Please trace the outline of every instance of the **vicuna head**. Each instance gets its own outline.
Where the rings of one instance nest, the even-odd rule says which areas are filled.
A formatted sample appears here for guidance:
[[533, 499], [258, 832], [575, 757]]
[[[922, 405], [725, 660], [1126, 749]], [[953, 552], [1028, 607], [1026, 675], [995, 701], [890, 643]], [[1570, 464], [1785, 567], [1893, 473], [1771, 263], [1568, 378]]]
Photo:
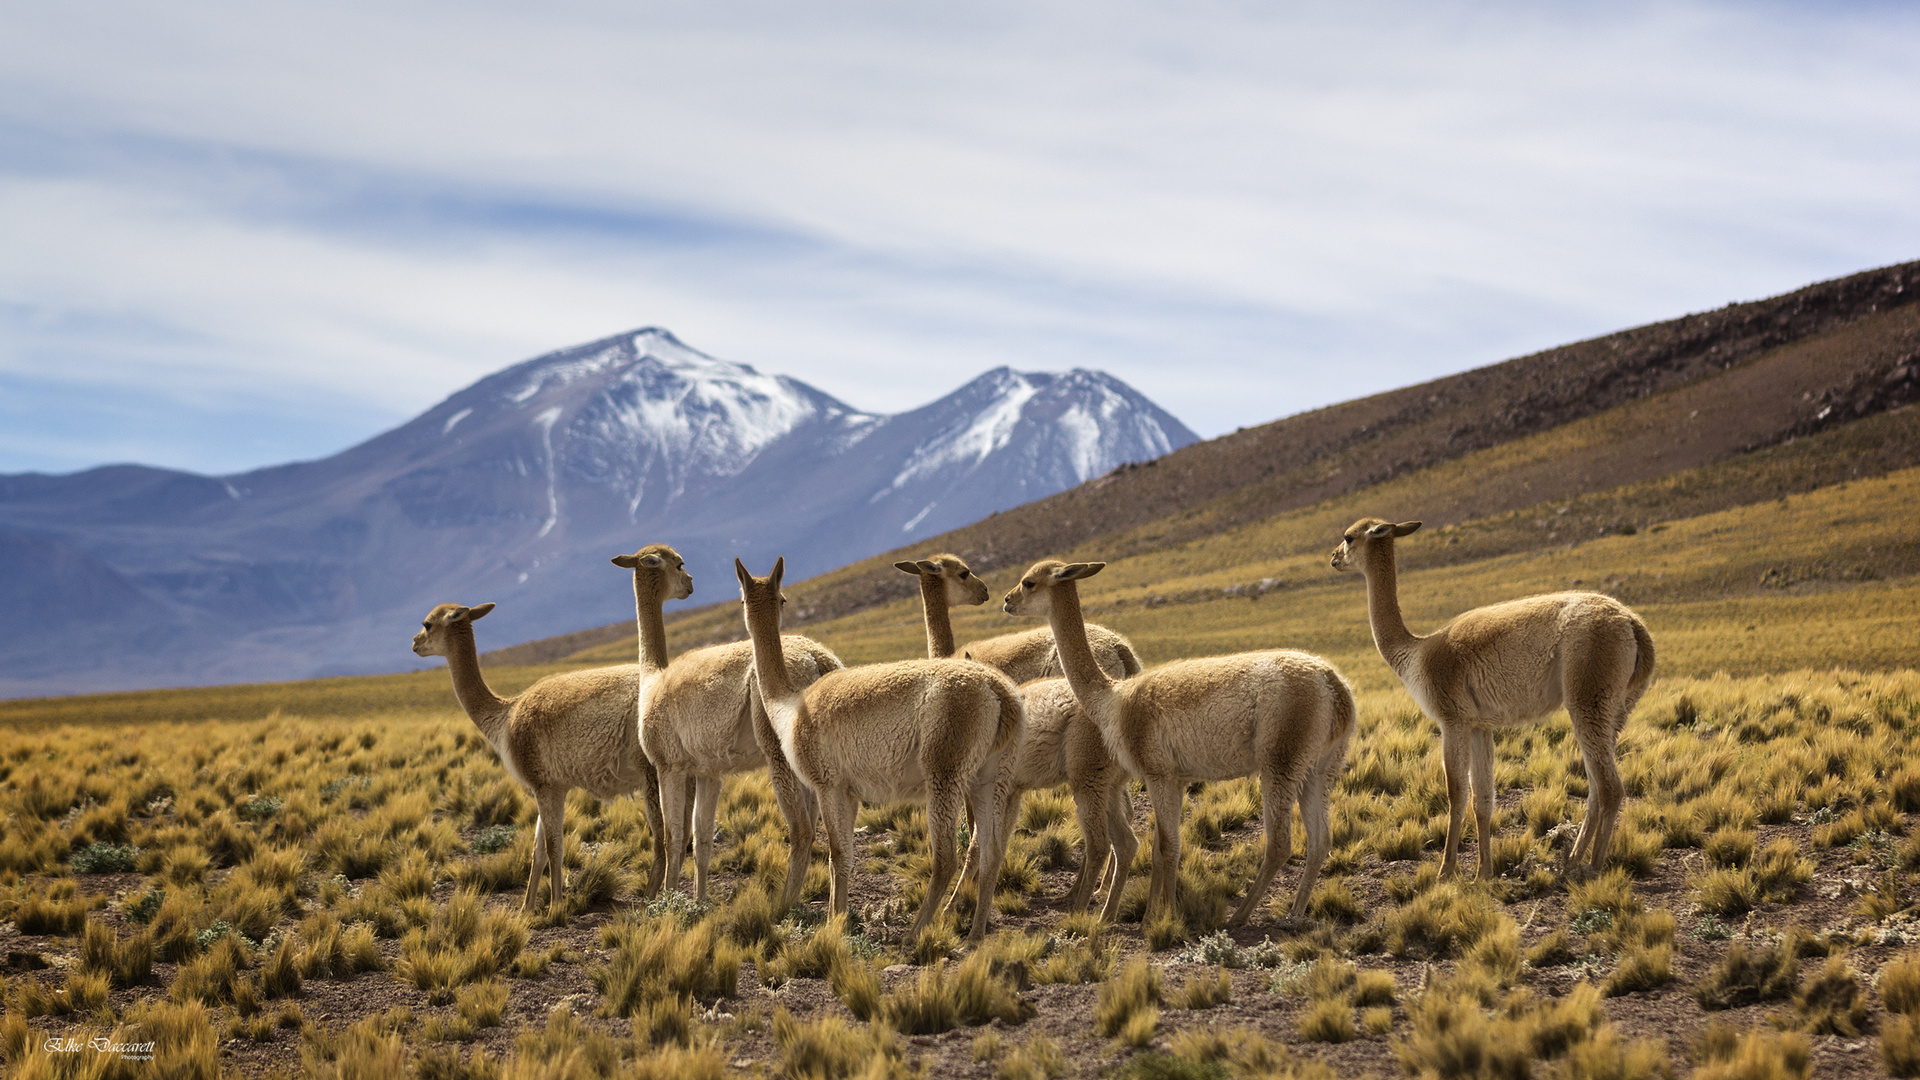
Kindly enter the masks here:
[[685, 599], [693, 593], [693, 583], [678, 552], [664, 544], [649, 545], [630, 555], [617, 555], [610, 560], [614, 565], [633, 570], [636, 595], [652, 595], [664, 600]]
[[1334, 570], [1341, 571], [1363, 568], [1368, 555], [1376, 548], [1391, 552], [1393, 539], [1411, 534], [1422, 526], [1420, 520], [1395, 524], [1379, 518], [1364, 518], [1345, 529], [1340, 545], [1331, 553], [1331, 565]]
[[1003, 610], [1008, 614], [1047, 617], [1051, 609], [1054, 587], [1092, 576], [1105, 568], [1105, 562], [1066, 563], [1058, 560], [1042, 560], [1029, 569], [1014, 588], [1007, 593], [1003, 602]]
[[985, 585], [958, 556], [946, 552], [916, 561], [902, 561], [894, 564], [897, 570], [916, 576], [920, 580], [923, 590], [934, 588], [943, 589], [948, 604], [981, 605], [989, 599], [989, 592]]
[[786, 597], [781, 591], [781, 583], [784, 573], [784, 557], [779, 557], [767, 577], [761, 578], [752, 576], [739, 559], [735, 559], [736, 573], [740, 583], [742, 601], [748, 626], [754, 625], [756, 614], [765, 617], [770, 615], [776, 626], [782, 606], [786, 603]]
[[448, 633], [465, 632], [472, 622], [484, 616], [494, 609], [496, 604], [489, 602], [471, 608], [455, 604], [440, 604], [423, 619], [421, 630], [413, 636], [412, 650], [419, 656], [448, 656]]

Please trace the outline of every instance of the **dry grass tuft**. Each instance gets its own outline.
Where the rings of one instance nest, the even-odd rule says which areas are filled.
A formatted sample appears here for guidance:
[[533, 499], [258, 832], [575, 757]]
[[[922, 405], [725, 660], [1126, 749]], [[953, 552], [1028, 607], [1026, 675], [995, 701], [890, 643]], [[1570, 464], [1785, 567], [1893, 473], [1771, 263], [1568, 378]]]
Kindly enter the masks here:
[[1101, 985], [1096, 1002], [1095, 1029], [1103, 1037], [1118, 1038], [1131, 1045], [1142, 1046], [1150, 1041], [1158, 1020], [1158, 1006], [1163, 1003], [1158, 969], [1143, 959], [1135, 959], [1124, 966], [1119, 973]]
[[1605, 996], [1612, 997], [1654, 989], [1673, 981], [1672, 964], [1672, 947], [1666, 943], [1649, 947], [1638, 947], [1621, 959], [1607, 979], [1604, 989]]
[[1910, 952], [1901, 955], [1882, 967], [1877, 980], [1877, 986], [1884, 1006], [1889, 1013], [1913, 1015], [1920, 1014], [1920, 953]]
[[1811, 1076], [1811, 1045], [1806, 1035], [1796, 1032], [1774, 1032], [1763, 1029], [1742, 1032], [1714, 1022], [1705, 1033], [1701, 1050], [1702, 1063], [1692, 1074], [1692, 1080], [1808, 1080]]
[[1008, 1024], [1019, 1024], [1034, 1015], [1034, 1008], [1020, 996], [1006, 974], [995, 970], [995, 962], [987, 949], [980, 949], [967, 956], [949, 978], [945, 960], [921, 973], [913, 984], [889, 995], [881, 1006], [881, 1013], [892, 1027], [905, 1034], [937, 1034], [958, 1026], [980, 1024], [997, 1019]]
[[456, 988], [472, 981], [487, 979], [509, 968], [524, 948], [528, 932], [520, 913], [498, 909], [486, 910], [478, 893], [462, 889], [433, 911], [427, 926], [409, 931], [401, 943], [401, 957], [395, 966], [395, 976], [427, 993], [432, 1004], [450, 1004]]
[[783, 1008], [776, 1010], [773, 1023], [774, 1037], [782, 1058], [778, 1076], [802, 1080], [844, 1080], [857, 1076], [865, 1080], [908, 1075], [898, 1036], [886, 1025], [869, 1025], [857, 1030], [838, 1018], [829, 1016], [812, 1022], [797, 1021]]
[[1778, 945], [1768, 945], [1751, 948], [1737, 941], [1730, 944], [1721, 962], [1695, 985], [1693, 995], [1702, 1008], [1713, 1011], [1784, 999], [1792, 995], [1798, 976], [1798, 963], [1791, 950]]
[[1005, 1055], [995, 1071], [996, 1080], [1055, 1080], [1068, 1074], [1069, 1062], [1057, 1043], [1043, 1034], [1035, 1033], [1024, 1044]]
[[1498, 924], [1498, 911], [1483, 891], [1451, 882], [1435, 885], [1386, 917], [1386, 945], [1395, 957], [1446, 958], [1457, 956], [1475, 944]]
[[124, 940], [102, 920], [87, 921], [80, 954], [81, 971], [105, 976], [114, 988], [126, 988], [147, 982], [151, 977], [154, 953], [151, 931], [141, 930]]
[[1340, 1043], [1350, 1041], [1356, 1037], [1352, 1006], [1346, 997], [1317, 1001], [1300, 1019], [1297, 1030], [1298, 1037], [1304, 1041], [1313, 1042]]
[[682, 929], [672, 917], [640, 921], [624, 914], [602, 930], [602, 941], [613, 950], [606, 963], [591, 971], [594, 986], [603, 997], [602, 1015], [638, 1018], [651, 1011], [657, 1020], [663, 1020], [662, 1004], [683, 1010], [694, 998], [705, 1000], [733, 994], [744, 953], [736, 943], [716, 935], [711, 918]]
[[1229, 1002], [1232, 998], [1232, 978], [1224, 968], [1216, 968], [1211, 971], [1195, 972], [1173, 996], [1172, 1003], [1177, 1007], [1192, 1010], [1207, 1010]]
[[1920, 1018], [1908, 1013], [1898, 1013], [1890, 1016], [1881, 1033], [1880, 1042], [1880, 1057], [1890, 1076], [1906, 1078], [1920, 1076]]
[[1830, 957], [1820, 972], [1808, 978], [1794, 997], [1794, 1009], [1804, 1030], [1814, 1033], [1854, 1037], [1865, 1031], [1869, 1023], [1868, 1007], [1860, 982], [1841, 956]]
[[180, 1004], [198, 1001], [209, 1005], [234, 1004], [244, 1015], [258, 1010], [254, 985], [243, 973], [252, 961], [241, 945], [229, 935], [216, 939], [202, 955], [180, 965], [169, 993], [170, 1001]]

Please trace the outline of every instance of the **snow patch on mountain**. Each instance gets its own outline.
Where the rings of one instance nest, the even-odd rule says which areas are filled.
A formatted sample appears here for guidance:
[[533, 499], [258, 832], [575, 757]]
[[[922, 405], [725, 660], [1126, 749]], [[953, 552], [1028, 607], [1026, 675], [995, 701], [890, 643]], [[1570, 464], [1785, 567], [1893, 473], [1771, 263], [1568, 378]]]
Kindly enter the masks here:
[[[994, 373], [998, 395], [984, 408], [944, 431], [938, 432], [921, 445], [887, 487], [878, 492], [869, 501], [875, 501], [891, 492], [955, 466], [964, 468], [976, 465], [1011, 442], [1027, 405], [1039, 391], [1032, 381], [1018, 373], [1003, 369]], [[924, 510], [907, 525], [909, 529], [928, 513]]]

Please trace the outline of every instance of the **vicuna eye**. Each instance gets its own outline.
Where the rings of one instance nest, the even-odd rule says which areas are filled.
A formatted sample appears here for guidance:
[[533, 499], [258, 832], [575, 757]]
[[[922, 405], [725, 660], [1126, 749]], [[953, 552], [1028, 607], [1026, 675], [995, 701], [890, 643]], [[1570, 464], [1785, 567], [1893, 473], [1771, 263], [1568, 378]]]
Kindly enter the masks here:
[[966, 570], [959, 571], [958, 577], [963, 580], [971, 577], [970, 572]]
[[1028, 581], [1022, 583], [1025, 589], [1030, 591], [1035, 588], [1035, 583]]

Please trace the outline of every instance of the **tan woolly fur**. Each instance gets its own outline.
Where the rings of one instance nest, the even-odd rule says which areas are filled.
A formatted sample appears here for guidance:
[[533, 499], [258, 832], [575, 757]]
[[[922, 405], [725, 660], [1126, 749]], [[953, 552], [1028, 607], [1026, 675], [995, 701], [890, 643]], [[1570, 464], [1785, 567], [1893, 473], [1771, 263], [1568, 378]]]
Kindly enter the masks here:
[[[812, 798], [791, 772], [769, 735], [755, 682], [751, 643], [739, 642], [688, 651], [669, 663], [662, 606], [670, 599], [685, 599], [694, 587], [680, 554], [660, 543], [612, 559], [613, 564], [632, 571], [642, 684], [638, 714], [641, 746], [659, 774], [661, 810], [666, 829], [664, 873], [657, 868], [648, 888], [650, 897], [662, 886], [677, 889], [690, 833], [694, 852], [695, 899], [706, 900], [716, 814], [722, 779], [729, 774], [768, 767], [776, 801], [789, 826], [789, 866], [780, 906], [783, 911], [799, 899], [814, 838], [815, 809]], [[809, 685], [822, 674], [845, 666], [827, 647], [800, 635], [782, 637], [788, 670], [799, 687]]]
[[962, 807], [970, 807], [983, 837], [976, 881], [977, 903], [969, 941], [984, 940], [1010, 825], [1000, 816], [1024, 722], [1020, 694], [1011, 680], [995, 669], [969, 660], [915, 660], [871, 665], [828, 673], [803, 691], [790, 676], [778, 647], [784, 559], [764, 578], [754, 577], [736, 560], [745, 617], [767, 713], [790, 766], [816, 797], [827, 836], [831, 869], [830, 911], [847, 911], [856, 799], [884, 803], [924, 795], [933, 867], [927, 891], [911, 931], [915, 939], [926, 929], [956, 873], [956, 827]]
[[[1060, 670], [1050, 627], [969, 643], [965, 655], [1003, 671], [1020, 684], [1027, 719], [1002, 817], [1014, 822], [1019, 798], [1027, 791], [1069, 784], [1085, 844], [1078, 877], [1066, 898], [1068, 913], [1084, 911], [1098, 887], [1108, 885], [1103, 917], [1110, 922], [1116, 915], [1137, 844], [1127, 813], [1126, 773], [1107, 750], [1098, 729], [1078, 703]], [[990, 597], [987, 588], [959, 556], [947, 553], [895, 564], [896, 568], [919, 578], [930, 659], [944, 659], [954, 654], [950, 609], [951, 604], [980, 605]], [[1123, 636], [1090, 624], [1087, 630], [1100, 666], [1116, 679], [1139, 673], [1141, 666], [1130, 644]], [[978, 843], [970, 845], [964, 875], [975, 870]], [[1053, 677], [1029, 674], [1052, 671]]]
[[1335, 571], [1359, 569], [1366, 579], [1370, 625], [1376, 648], [1425, 714], [1440, 726], [1451, 815], [1442, 864], [1442, 875], [1455, 873], [1470, 781], [1482, 879], [1493, 875], [1492, 812], [1494, 793], [1492, 733], [1497, 728], [1533, 723], [1566, 706], [1589, 780], [1590, 800], [1568, 862], [1570, 872], [1591, 875], [1603, 868], [1625, 793], [1615, 757], [1619, 733], [1652, 677], [1656, 653], [1643, 620], [1613, 597], [1586, 591], [1544, 594], [1473, 609], [1457, 616], [1429, 636], [1415, 636], [1405, 625], [1398, 598], [1394, 539], [1416, 532], [1422, 523], [1363, 518], [1346, 529], [1330, 560]]
[[533, 796], [538, 809], [531, 870], [522, 909], [532, 911], [543, 871], [550, 871], [550, 906], [558, 910], [564, 897], [564, 859], [565, 797], [576, 786], [605, 801], [639, 790], [654, 843], [655, 868], [664, 861], [656, 772], [641, 748], [634, 719], [639, 699], [640, 669], [635, 664], [548, 675], [512, 699], [502, 699], [491, 690], [480, 671], [472, 624], [495, 608], [493, 602], [471, 607], [439, 604], [425, 618], [412, 643], [416, 655], [445, 657], [458, 701], [496, 753], [512, 779]]
[[1331, 663], [1306, 653], [1277, 650], [1177, 661], [1125, 679], [1113, 679], [1096, 664], [1084, 628], [1076, 582], [1100, 572], [1105, 563], [1043, 560], [1028, 570], [1002, 603], [1008, 614], [1047, 616], [1075, 697], [1092, 717], [1113, 757], [1145, 784], [1155, 815], [1155, 842], [1148, 911], [1172, 912], [1180, 860], [1180, 824], [1186, 785], [1191, 781], [1260, 776], [1266, 852], [1251, 888], [1230, 921], [1242, 926], [1291, 854], [1291, 806], [1298, 800], [1307, 837], [1305, 859], [1288, 920], [1303, 921], [1313, 886], [1329, 846], [1328, 795], [1343, 764], [1356, 717], [1351, 688]]

